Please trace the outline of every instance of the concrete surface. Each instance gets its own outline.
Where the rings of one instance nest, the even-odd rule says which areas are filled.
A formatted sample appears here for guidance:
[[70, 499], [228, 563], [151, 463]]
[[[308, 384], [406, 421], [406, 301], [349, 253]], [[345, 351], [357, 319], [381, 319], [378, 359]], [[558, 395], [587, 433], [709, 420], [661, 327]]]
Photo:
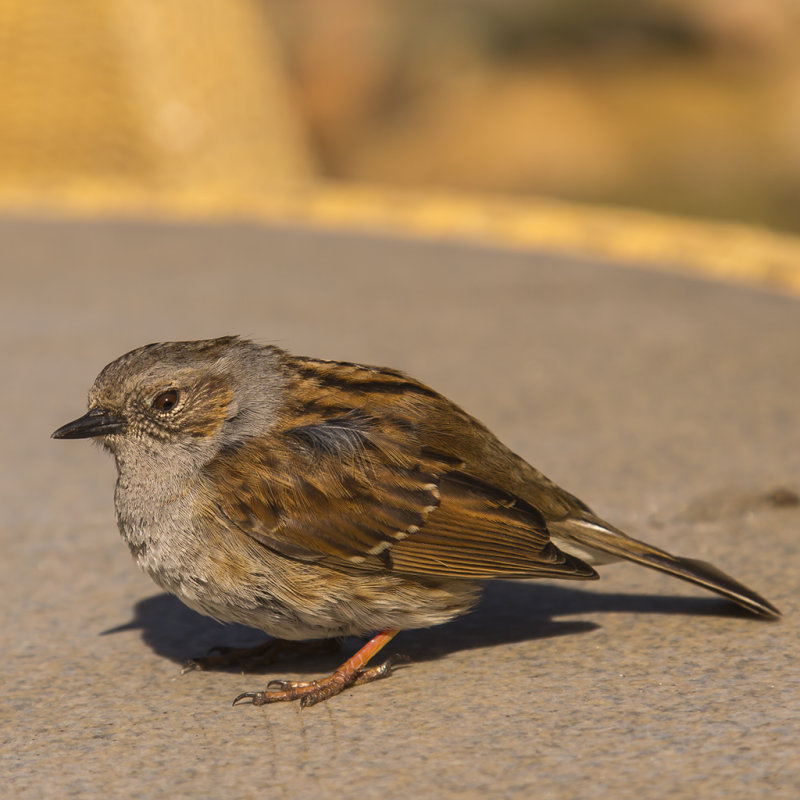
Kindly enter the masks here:
[[[5, 220], [0, 223], [2, 359], [0, 585], [4, 610], [0, 774], [3, 796], [22, 798], [404, 797], [649, 798], [796, 798], [800, 793], [797, 577], [800, 474], [800, 305], [796, 299], [657, 273], [476, 247], [240, 226], [173, 226]], [[335, 656], [276, 665], [257, 675], [213, 671], [180, 676], [180, 662], [217, 644], [255, 642], [261, 637], [245, 629], [220, 627], [159, 592], [135, 566], [116, 532], [112, 506], [113, 464], [96, 446], [49, 440], [51, 430], [82, 412], [86, 391], [100, 368], [121, 353], [151, 340], [214, 336], [235, 331], [301, 352], [403, 367], [456, 399], [525, 456], [616, 524], [677, 552], [712, 561], [776, 602], [786, 615], [778, 624], [754, 619], [696, 588], [631, 565], [611, 565], [594, 585], [539, 582], [493, 584], [476, 612], [445, 627], [401, 634], [389, 649], [410, 655], [414, 663], [391, 677], [302, 712], [296, 705], [230, 707], [233, 696], [281, 676], [318, 676], [336, 664]]]

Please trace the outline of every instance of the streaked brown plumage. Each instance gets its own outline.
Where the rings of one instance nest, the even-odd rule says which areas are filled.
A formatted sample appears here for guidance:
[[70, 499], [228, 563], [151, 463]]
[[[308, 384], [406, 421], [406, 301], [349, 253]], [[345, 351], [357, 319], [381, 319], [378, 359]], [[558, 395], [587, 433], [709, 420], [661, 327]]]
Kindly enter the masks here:
[[257, 704], [299, 698], [305, 706], [391, 672], [389, 663], [368, 669], [366, 663], [398, 630], [440, 624], [470, 609], [486, 579], [546, 577], [576, 579], [597, 579], [594, 565], [625, 558], [700, 584], [767, 618], [780, 615], [772, 604], [707, 563], [678, 557], [626, 536], [505, 447], [485, 426], [430, 388], [395, 370], [297, 357], [235, 337], [212, 340], [156, 344], [132, 351], [105, 367], [89, 393], [89, 413], [52, 434], [57, 438], [97, 437], [115, 456], [119, 472], [115, 500], [119, 527], [138, 563], [163, 587], [195, 609], [219, 619], [251, 625], [282, 639], [322, 638], [382, 632], [329, 678], [307, 684], [280, 682], [278, 689], [241, 695]]

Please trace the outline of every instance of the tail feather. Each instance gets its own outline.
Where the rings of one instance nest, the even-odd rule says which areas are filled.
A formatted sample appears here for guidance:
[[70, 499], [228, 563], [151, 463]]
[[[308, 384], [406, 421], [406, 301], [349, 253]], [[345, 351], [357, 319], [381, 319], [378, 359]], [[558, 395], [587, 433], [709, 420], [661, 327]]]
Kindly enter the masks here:
[[[577, 555], [590, 563], [603, 563], [618, 558], [627, 560], [655, 569], [696, 584], [724, 596], [754, 613], [763, 617], [776, 618], [781, 617], [781, 612], [770, 602], [708, 562], [676, 556], [633, 538], [605, 523], [572, 519], [551, 524], [552, 537], [557, 545], [568, 553]], [[587, 553], [597, 554], [596, 560], [587, 559]]]

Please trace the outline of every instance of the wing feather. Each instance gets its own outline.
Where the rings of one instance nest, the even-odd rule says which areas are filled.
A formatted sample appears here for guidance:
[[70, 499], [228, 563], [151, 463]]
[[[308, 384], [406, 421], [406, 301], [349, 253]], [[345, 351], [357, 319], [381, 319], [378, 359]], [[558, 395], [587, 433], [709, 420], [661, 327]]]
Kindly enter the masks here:
[[291, 428], [265, 442], [253, 439], [223, 452], [206, 467], [206, 474], [219, 501], [219, 509], [237, 528], [269, 548], [292, 558], [324, 562], [336, 568], [383, 571], [389, 569], [405, 575], [473, 579], [546, 576], [587, 579], [597, 577], [593, 569], [578, 559], [562, 552], [551, 542], [543, 515], [528, 503], [470, 474], [466, 466], [457, 457], [422, 446], [405, 423], [402, 430], [392, 430], [391, 420], [378, 420], [356, 409], [338, 417]]

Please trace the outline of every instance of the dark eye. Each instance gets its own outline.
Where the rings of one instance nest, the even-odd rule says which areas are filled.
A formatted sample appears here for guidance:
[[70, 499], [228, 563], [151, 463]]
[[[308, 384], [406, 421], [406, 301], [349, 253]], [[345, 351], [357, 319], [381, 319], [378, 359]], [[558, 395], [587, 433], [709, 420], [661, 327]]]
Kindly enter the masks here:
[[170, 389], [159, 394], [155, 397], [152, 403], [152, 407], [159, 412], [169, 412], [174, 408], [178, 401], [179, 395], [178, 390]]

